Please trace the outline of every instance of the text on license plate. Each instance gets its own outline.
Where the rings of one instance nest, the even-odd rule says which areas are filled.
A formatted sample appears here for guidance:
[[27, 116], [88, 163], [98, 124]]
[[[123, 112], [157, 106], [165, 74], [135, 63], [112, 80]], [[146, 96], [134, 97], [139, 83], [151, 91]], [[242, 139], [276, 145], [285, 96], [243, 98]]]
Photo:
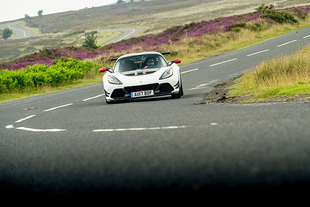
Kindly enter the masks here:
[[146, 91], [131, 92], [131, 98], [139, 97], [150, 96], [154, 95], [154, 90], [144, 90]]

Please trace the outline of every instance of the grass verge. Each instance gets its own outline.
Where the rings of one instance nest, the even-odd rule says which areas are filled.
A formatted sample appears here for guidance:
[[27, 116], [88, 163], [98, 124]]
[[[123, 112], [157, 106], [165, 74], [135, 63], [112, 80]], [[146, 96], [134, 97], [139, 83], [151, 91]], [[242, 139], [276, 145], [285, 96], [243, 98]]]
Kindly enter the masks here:
[[98, 83], [102, 81], [102, 75], [95, 75], [97, 76], [88, 77], [84, 77], [86, 78], [74, 81], [73, 81], [69, 84], [57, 86], [58, 87], [45, 87], [37, 89], [26, 90], [23, 92], [17, 92], [19, 91], [1, 94], [0, 95], [0, 103], [2, 103], [16, 100], [29, 97], [41, 95], [51, 93], [62, 91], [74, 88], [82, 87], [84, 86]]
[[308, 47], [289, 56], [280, 57], [269, 61], [263, 62], [255, 68], [253, 72], [247, 73], [240, 78], [235, 80], [235, 84], [229, 87], [228, 97], [238, 97], [243, 96], [249, 98], [241, 103], [260, 102], [281, 97], [302, 96], [307, 99], [310, 98], [310, 45]]

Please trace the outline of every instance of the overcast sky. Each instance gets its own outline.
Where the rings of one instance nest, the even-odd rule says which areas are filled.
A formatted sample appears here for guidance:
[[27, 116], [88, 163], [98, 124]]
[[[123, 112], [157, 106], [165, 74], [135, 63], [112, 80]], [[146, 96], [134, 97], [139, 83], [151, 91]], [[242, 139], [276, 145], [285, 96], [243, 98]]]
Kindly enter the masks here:
[[37, 16], [39, 10], [43, 10], [43, 15], [65, 11], [82, 9], [87, 7], [88, 8], [101, 6], [109, 4], [116, 3], [118, 0], [0, 0], [0, 22], [18, 19], [20, 18], [24, 18], [25, 14], [27, 14], [30, 16]]

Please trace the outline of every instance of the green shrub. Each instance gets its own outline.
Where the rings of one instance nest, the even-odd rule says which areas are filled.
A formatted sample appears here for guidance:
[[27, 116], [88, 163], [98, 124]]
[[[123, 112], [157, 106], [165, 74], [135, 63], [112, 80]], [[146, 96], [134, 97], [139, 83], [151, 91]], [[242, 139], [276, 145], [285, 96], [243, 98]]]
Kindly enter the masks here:
[[97, 43], [97, 36], [94, 34], [98, 32], [92, 32], [90, 33], [86, 33], [84, 42], [82, 46], [87, 48], [96, 49], [98, 48]]
[[270, 18], [277, 22], [278, 23], [282, 24], [285, 23], [293, 24], [298, 22], [298, 21], [293, 14], [290, 13], [285, 11], [276, 11], [273, 5], [268, 6], [262, 5], [261, 7], [257, 8], [257, 11], [263, 12], [262, 13], [261, 17], [264, 18]]
[[27, 68], [17, 71], [0, 70], [0, 93], [6, 93], [12, 91], [23, 91], [27, 89], [37, 88], [45, 86], [58, 86], [58, 85], [72, 82], [74, 80], [82, 79], [88, 73], [93, 71], [97, 72], [98, 68], [101, 66], [90, 61], [84, 62], [80, 60], [71, 58], [67, 59], [63, 58], [57, 61], [56, 61], [50, 66], [37, 64], [37, 65], [28, 66]]
[[288, 23], [293, 24], [298, 22], [298, 21], [294, 16], [294, 15], [288, 12], [284, 11], [279, 11], [281, 12], [273, 12], [269, 13], [265, 13], [260, 17], [266, 18], [264, 17], [270, 18], [277, 22], [282, 24], [284, 23]]
[[265, 4], [263, 4], [254, 10], [258, 11], [256, 12], [262, 12], [265, 8]]
[[9, 38], [10, 37], [12, 37], [10, 36], [14, 33], [13, 32], [11, 29], [7, 28], [5, 28], [2, 33], [3, 40], [4, 38], [5, 40]]

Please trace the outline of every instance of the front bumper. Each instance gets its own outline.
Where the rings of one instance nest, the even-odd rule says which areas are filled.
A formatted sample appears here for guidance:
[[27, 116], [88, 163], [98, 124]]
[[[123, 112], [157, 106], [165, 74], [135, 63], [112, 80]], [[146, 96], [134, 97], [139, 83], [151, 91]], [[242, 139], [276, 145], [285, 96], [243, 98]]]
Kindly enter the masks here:
[[[113, 100], [117, 101], [120, 100], [137, 99], [151, 97], [169, 95], [179, 93], [179, 82], [176, 83], [178, 84], [172, 85], [169, 83], [157, 83], [144, 85], [134, 86], [129, 86], [115, 89], [110, 93], [104, 90], [105, 94], [107, 100]], [[146, 90], [151, 90], [155, 91], [153, 96], [142, 97], [138, 97], [132, 98], [131, 96], [131, 92], [143, 91]]]

